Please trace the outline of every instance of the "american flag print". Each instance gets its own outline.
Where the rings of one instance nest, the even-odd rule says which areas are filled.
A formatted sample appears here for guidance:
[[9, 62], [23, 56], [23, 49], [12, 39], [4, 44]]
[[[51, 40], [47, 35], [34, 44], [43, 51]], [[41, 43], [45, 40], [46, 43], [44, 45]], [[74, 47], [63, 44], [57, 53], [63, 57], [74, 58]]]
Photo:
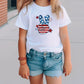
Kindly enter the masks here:
[[38, 15], [40, 16], [36, 16], [36, 19], [40, 19], [39, 20], [40, 23], [37, 25], [36, 26], [39, 33], [45, 33], [52, 32], [52, 29], [49, 28], [49, 22], [51, 19], [49, 15], [44, 16], [44, 19], [42, 15]]

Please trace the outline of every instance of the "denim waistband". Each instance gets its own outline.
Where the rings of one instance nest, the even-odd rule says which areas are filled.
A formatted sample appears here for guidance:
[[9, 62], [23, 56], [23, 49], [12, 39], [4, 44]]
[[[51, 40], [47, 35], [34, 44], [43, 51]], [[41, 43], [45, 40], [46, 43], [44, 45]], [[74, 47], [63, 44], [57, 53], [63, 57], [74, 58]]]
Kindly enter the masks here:
[[31, 48], [29, 52], [29, 54], [42, 56], [43, 55], [50, 56], [51, 55], [52, 56], [62, 54], [62, 52], [57, 53], [51, 52], [45, 52], [47, 51], [41, 52], [36, 50], [32, 48]]

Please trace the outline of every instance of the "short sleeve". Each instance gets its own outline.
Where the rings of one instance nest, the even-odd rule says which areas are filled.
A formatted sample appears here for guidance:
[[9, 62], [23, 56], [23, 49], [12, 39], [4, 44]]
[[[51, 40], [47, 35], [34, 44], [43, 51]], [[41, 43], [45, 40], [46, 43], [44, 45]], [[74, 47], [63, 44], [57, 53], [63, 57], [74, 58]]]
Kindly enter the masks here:
[[63, 18], [61, 13], [60, 15], [59, 22], [59, 27], [62, 27], [70, 24], [71, 22], [71, 20], [68, 14], [67, 13], [66, 9], [61, 5], [61, 7], [63, 11]]
[[26, 7], [24, 7], [19, 13], [16, 20], [15, 25], [16, 26], [25, 30], [28, 30], [29, 22], [28, 12], [27, 14], [26, 11]]

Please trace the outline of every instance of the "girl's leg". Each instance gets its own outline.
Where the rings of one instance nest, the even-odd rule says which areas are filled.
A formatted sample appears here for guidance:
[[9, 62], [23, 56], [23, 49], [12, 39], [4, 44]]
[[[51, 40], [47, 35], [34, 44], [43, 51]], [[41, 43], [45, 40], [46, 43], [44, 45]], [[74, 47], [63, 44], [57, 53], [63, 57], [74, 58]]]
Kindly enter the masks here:
[[29, 76], [30, 82], [30, 84], [43, 84], [43, 74], [39, 74], [41, 75], [33, 76]]
[[62, 84], [62, 77], [61, 76], [57, 78], [58, 77], [54, 77], [46, 76], [46, 78], [47, 84]]
[[43, 62], [42, 64], [42, 58], [40, 54], [33, 49], [30, 49], [29, 53], [27, 53], [26, 57], [27, 55], [27, 63], [29, 67], [30, 74], [29, 78], [30, 84], [43, 84], [43, 72], [42, 74], [43, 71], [42, 66]]
[[45, 68], [44, 72], [46, 79], [47, 84], [62, 84], [62, 79], [63, 69], [62, 65], [63, 65], [62, 57], [62, 53], [55, 54], [51, 53], [49, 57], [46, 57], [45, 67], [44, 70]]

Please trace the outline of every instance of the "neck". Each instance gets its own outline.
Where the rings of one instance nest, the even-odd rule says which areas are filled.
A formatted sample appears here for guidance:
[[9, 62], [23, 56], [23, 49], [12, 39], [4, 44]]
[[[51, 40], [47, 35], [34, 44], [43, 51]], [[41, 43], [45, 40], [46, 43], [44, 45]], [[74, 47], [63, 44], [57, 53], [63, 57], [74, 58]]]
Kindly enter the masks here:
[[41, 6], [46, 6], [50, 5], [50, 2], [47, 0], [35, 0], [35, 3]]

